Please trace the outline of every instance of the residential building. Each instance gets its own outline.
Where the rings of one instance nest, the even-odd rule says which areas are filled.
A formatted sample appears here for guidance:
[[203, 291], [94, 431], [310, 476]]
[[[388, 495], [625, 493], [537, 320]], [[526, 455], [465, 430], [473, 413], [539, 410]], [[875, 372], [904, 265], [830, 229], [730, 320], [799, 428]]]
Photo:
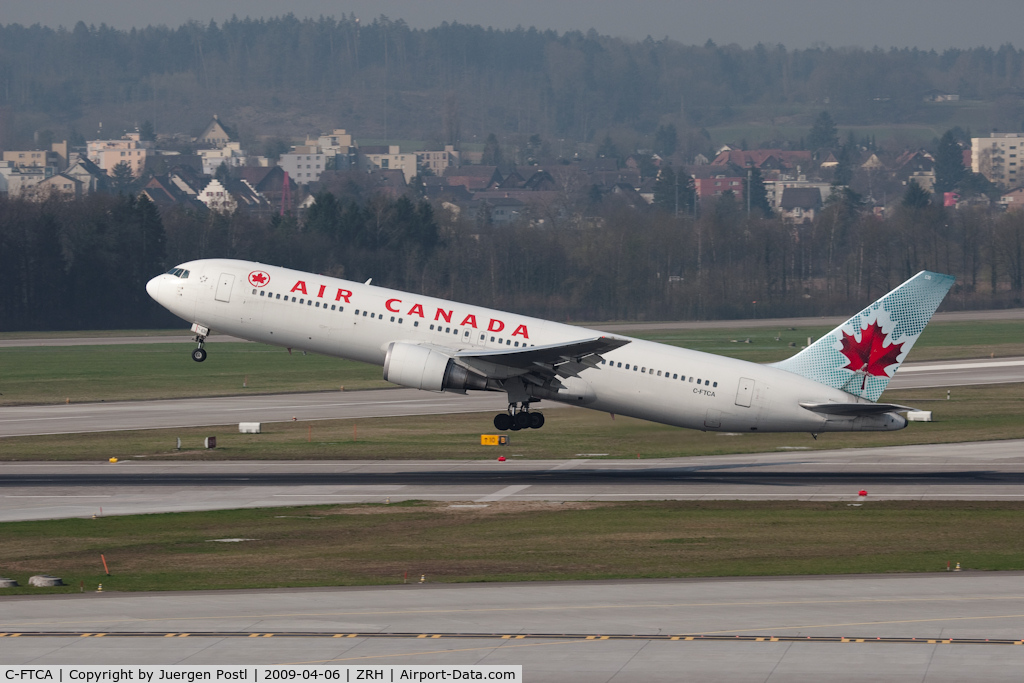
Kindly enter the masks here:
[[452, 166], [458, 166], [460, 162], [460, 152], [454, 149], [454, 145], [445, 145], [444, 151], [428, 150], [415, 152], [416, 160], [418, 168], [423, 169], [428, 169], [435, 175], [442, 175], [446, 169]]
[[820, 199], [823, 204], [831, 194], [832, 187], [830, 183], [815, 181], [808, 181], [805, 176], [799, 176], [795, 179], [783, 175], [780, 180], [764, 182], [767, 199], [773, 210], [777, 211], [781, 209], [782, 196], [787, 188], [809, 188], [817, 190], [820, 194]]
[[283, 170], [288, 172], [290, 178], [303, 185], [313, 182], [319, 181], [321, 175], [325, 169], [327, 156], [315, 145], [294, 146], [291, 152], [281, 155], [278, 164]]
[[199, 194], [197, 198], [211, 210], [223, 213], [233, 213], [240, 209], [258, 210], [263, 209], [269, 209], [271, 204], [245, 180], [228, 180], [223, 183], [213, 178]]
[[1001, 195], [997, 203], [1007, 210], [1024, 211], [1024, 187], [1019, 187]]
[[245, 166], [247, 162], [246, 154], [241, 148], [239, 142], [227, 142], [222, 147], [196, 150], [202, 161], [202, 174], [213, 176], [222, 164], [226, 164], [230, 168]]
[[972, 138], [972, 149], [971, 168], [973, 172], [982, 174], [990, 181], [1004, 188], [1017, 186], [1019, 182], [1024, 181], [1024, 171], [1021, 167], [1021, 162], [1024, 158], [1024, 134], [1014, 133], [994, 133], [987, 137], [981, 138]]
[[43, 201], [51, 197], [74, 198], [82, 195], [82, 182], [64, 174], [55, 174], [34, 184], [30, 187], [25, 188], [22, 193], [25, 197], [38, 201]]
[[230, 135], [225, 127], [220, 121], [218, 115], [214, 114], [211, 121], [200, 135], [194, 140], [197, 144], [214, 148], [220, 148], [230, 142]]
[[13, 151], [4, 151], [2, 157], [2, 161], [9, 161], [14, 163], [18, 167], [41, 167], [50, 166], [56, 168], [63, 168], [60, 155], [57, 151], [37, 150], [15, 150]]
[[33, 166], [17, 167], [13, 161], [2, 161], [0, 165], [0, 175], [4, 189], [9, 196], [19, 196], [26, 193], [35, 185], [55, 175], [55, 169], [50, 166]]
[[359, 147], [357, 155], [357, 165], [360, 170], [380, 169], [385, 170], [402, 170], [407, 185], [412, 178], [418, 174], [416, 153], [401, 153], [399, 145], [390, 145], [388, 146], [373, 146]]
[[704, 178], [694, 178], [693, 181], [697, 197], [702, 200], [711, 198], [722, 195], [726, 192], [733, 192], [738, 201], [745, 197], [745, 189], [747, 181], [746, 177], [729, 177], [722, 175], [716, 175], [716, 176]]
[[63, 174], [79, 181], [81, 185], [81, 194], [87, 195], [104, 188], [108, 176], [102, 169], [85, 156], [79, 154], [74, 156]]
[[110, 176], [118, 164], [123, 162], [127, 164], [135, 177], [140, 176], [144, 170], [146, 159], [150, 152], [152, 143], [141, 141], [138, 133], [130, 133], [117, 140], [96, 140], [87, 142], [87, 157]]
[[799, 187], [795, 188], [786, 188], [783, 192], [780, 204], [780, 212], [784, 221], [797, 224], [813, 222], [815, 215], [821, 210], [822, 204], [821, 194], [816, 188], [806, 187]]
[[317, 140], [307, 139], [306, 146], [317, 146], [329, 161], [333, 158], [333, 169], [342, 171], [351, 169], [355, 165], [356, 145], [353, 135], [347, 133], [345, 129], [335, 129], [332, 133], [320, 135]]
[[467, 165], [469, 166], [450, 167], [443, 172], [449, 186], [461, 185], [471, 192], [497, 187], [502, 182], [503, 178], [498, 170], [497, 166], [489, 165]]

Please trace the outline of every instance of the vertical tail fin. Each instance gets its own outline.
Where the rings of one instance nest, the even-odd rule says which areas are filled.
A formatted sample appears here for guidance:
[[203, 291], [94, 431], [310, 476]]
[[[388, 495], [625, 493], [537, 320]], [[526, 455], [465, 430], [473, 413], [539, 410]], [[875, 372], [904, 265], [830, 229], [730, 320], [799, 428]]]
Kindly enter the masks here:
[[873, 401], [878, 399], [954, 282], [954, 276], [922, 271], [899, 286], [796, 355], [773, 366]]

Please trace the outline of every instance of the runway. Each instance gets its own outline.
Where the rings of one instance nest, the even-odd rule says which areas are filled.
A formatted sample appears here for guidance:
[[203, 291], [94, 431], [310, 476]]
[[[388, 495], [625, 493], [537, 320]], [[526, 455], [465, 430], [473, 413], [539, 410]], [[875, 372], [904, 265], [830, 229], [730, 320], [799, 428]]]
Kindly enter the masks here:
[[723, 681], [754, 680], [1019, 681], [1024, 659], [1024, 594], [1021, 573], [965, 573], [955, 574], [479, 584], [145, 594], [93, 594], [5, 599], [0, 624], [3, 633], [50, 632], [50, 636], [0, 637], [0, 664], [361, 664], [522, 664], [526, 681]]
[[[0, 407], [0, 437], [225, 425], [244, 421], [273, 422], [339, 419], [504, 411], [507, 405], [506, 397], [500, 393], [438, 394], [410, 389], [397, 388], [351, 392], [329, 392], [80, 404]], [[891, 389], [934, 388], [1024, 382], [1024, 357], [905, 364], [889, 385]], [[559, 408], [559, 404], [548, 401], [541, 404], [544, 409]]]
[[0, 521], [201, 510], [417, 500], [487, 503], [499, 501], [763, 500], [844, 501], [860, 504], [859, 490], [868, 490], [868, 500], [1024, 500], [1024, 440], [803, 452], [799, 451], [632, 461], [584, 458], [556, 461], [526, 461], [512, 457], [507, 461], [322, 461], [300, 462], [260, 461], [127, 461], [118, 463], [0, 462]]

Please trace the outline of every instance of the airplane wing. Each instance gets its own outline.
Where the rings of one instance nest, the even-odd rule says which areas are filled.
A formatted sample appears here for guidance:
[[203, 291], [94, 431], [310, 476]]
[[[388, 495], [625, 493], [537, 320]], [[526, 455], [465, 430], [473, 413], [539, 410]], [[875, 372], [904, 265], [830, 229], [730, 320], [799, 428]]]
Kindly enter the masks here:
[[875, 415], [890, 412], [903, 412], [916, 410], [915, 408], [893, 404], [871, 403], [810, 403], [800, 402], [800, 406], [811, 411], [826, 415], [857, 416]]
[[600, 355], [629, 344], [629, 340], [603, 336], [559, 344], [527, 347], [514, 350], [468, 351], [457, 352], [454, 357], [457, 362], [489, 378], [504, 379], [516, 376], [530, 376], [547, 378], [576, 376], [583, 369], [597, 366], [601, 359]]

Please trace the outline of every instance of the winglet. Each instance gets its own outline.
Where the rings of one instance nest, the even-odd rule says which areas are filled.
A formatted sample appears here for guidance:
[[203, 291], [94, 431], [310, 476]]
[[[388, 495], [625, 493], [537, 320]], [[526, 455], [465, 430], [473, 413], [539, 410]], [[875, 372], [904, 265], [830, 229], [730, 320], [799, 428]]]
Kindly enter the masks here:
[[954, 276], [922, 271], [899, 286], [796, 355], [773, 366], [876, 402], [955, 281]]

